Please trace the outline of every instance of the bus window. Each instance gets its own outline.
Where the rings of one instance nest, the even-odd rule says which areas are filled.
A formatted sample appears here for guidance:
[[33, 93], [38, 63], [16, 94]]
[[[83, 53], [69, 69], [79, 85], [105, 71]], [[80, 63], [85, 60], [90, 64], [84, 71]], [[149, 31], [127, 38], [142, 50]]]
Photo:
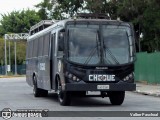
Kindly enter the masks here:
[[28, 54], [29, 58], [32, 58], [33, 46], [33, 40], [29, 42], [29, 53]]
[[44, 37], [44, 42], [43, 55], [48, 55], [49, 51], [49, 44], [50, 34], [46, 34]]
[[29, 58], [29, 42], [27, 42], [27, 49], [26, 54], [26, 58]]
[[33, 45], [34, 46], [33, 49], [33, 57], [37, 57], [38, 47], [37, 43], [38, 45], [38, 39], [35, 39]]
[[59, 32], [58, 39], [58, 51], [64, 51], [64, 30], [62, 30]]
[[43, 50], [43, 37], [40, 37], [39, 40], [39, 45], [38, 52], [39, 50], [38, 55], [38, 56], [42, 56]]

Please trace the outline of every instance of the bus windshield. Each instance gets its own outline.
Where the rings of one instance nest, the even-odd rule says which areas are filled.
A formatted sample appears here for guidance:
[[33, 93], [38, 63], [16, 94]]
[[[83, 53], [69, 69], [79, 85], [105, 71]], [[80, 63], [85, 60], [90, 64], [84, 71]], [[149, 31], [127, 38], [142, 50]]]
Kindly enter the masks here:
[[129, 39], [130, 31], [128, 27], [112, 25], [102, 25], [102, 39], [104, 46], [103, 45], [104, 51], [104, 60], [106, 64], [124, 64], [130, 62], [129, 49], [130, 49], [129, 46]]
[[68, 30], [69, 46], [69, 60], [77, 63], [84, 64], [86, 63], [90, 65], [98, 64], [100, 60], [98, 56], [97, 39], [98, 41], [97, 29], [98, 31], [99, 27], [98, 25], [76, 25], [75, 27], [71, 25], [70, 26]]
[[78, 25], [68, 25], [67, 27], [68, 41], [68, 57], [69, 61], [81, 64], [94, 65], [100, 65], [98, 64], [108, 65], [125, 64], [131, 62], [133, 62], [133, 55], [130, 55], [133, 53], [133, 41], [131, 35], [131, 31], [129, 27], [116, 25], [80, 25], [76, 24]]

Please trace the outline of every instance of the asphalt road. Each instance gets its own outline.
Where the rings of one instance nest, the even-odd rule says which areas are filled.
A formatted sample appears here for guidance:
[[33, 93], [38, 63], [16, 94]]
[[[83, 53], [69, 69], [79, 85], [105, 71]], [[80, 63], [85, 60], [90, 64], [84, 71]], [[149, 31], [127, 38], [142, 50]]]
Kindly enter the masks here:
[[[120, 106], [114, 106], [110, 104], [109, 98], [103, 98], [96, 97], [89, 98], [91, 97], [83, 98], [74, 98], [72, 103], [71, 106], [61, 106], [58, 101], [57, 96], [57, 95], [51, 92], [50, 92], [48, 97], [44, 97], [36, 98], [33, 95], [32, 91], [32, 87], [28, 86], [28, 85], [25, 80], [25, 77], [21, 78], [0, 78], [0, 111], [5, 108], [11, 108], [12, 110], [23, 109], [47, 109], [51, 111], [160, 111], [160, 99], [159, 97], [147, 96], [131, 92], [126, 92], [126, 97], [124, 103]], [[104, 119], [106, 118], [96, 117], [98, 118], [93, 118], [96, 119]], [[82, 118], [76, 118], [81, 120], [86, 119], [81, 117]], [[75, 119], [73, 118], [65, 118], [66, 120], [69, 119]], [[56, 119], [64, 119], [62, 118], [53, 118]], [[115, 119], [119, 120], [119, 118], [114, 118]], [[141, 118], [145, 120], [147, 119], [145, 118]], [[51, 118], [45, 118], [48, 119], [53, 119]], [[94, 119], [92, 118], [86, 118], [89, 119]], [[112, 118], [110, 118], [110, 119], [114, 119]]]

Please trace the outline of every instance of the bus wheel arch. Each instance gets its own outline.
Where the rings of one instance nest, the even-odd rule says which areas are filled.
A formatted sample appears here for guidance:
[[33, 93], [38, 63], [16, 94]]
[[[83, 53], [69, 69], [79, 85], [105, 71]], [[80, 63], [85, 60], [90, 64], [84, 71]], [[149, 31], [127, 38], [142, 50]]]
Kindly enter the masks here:
[[38, 83], [35, 82], [37, 82], [36, 78], [34, 77], [36, 77], [36, 73], [34, 72], [32, 76], [32, 83], [33, 85]]
[[60, 82], [60, 78], [59, 74], [56, 74], [55, 79], [55, 91], [59, 90], [58, 89], [58, 82]]

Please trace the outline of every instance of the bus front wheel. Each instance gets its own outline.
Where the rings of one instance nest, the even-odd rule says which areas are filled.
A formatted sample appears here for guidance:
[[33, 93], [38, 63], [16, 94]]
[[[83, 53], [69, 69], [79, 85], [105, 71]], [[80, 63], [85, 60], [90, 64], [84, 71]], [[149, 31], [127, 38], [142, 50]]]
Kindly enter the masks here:
[[60, 103], [60, 105], [65, 106], [70, 105], [71, 101], [71, 93], [66, 91], [62, 91], [62, 88], [59, 80], [58, 79], [57, 88], [58, 99]]
[[112, 105], [121, 105], [123, 103], [125, 96], [125, 91], [111, 91], [113, 92], [108, 92], [108, 94], [110, 101]]

